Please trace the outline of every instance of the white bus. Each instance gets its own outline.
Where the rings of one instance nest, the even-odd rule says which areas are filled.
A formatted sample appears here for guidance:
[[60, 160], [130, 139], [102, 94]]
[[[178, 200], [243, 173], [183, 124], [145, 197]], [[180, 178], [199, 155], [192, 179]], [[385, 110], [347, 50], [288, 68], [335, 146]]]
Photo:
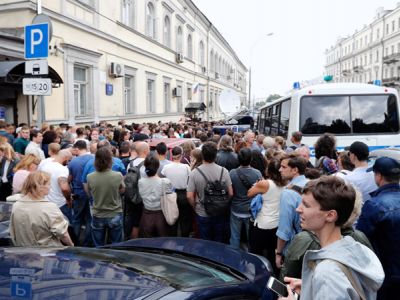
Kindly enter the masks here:
[[257, 122], [257, 130], [266, 135], [275, 136], [279, 135], [286, 138], [288, 146], [290, 143], [291, 132], [299, 131], [303, 133], [302, 143], [309, 145], [313, 156], [313, 145], [320, 135], [327, 132], [335, 135], [337, 139], [337, 149], [341, 150], [355, 141], [361, 141], [367, 144], [371, 151], [379, 148], [400, 147], [399, 99], [397, 91], [392, 88], [360, 83], [328, 83], [307, 87], [293, 92], [262, 107]]

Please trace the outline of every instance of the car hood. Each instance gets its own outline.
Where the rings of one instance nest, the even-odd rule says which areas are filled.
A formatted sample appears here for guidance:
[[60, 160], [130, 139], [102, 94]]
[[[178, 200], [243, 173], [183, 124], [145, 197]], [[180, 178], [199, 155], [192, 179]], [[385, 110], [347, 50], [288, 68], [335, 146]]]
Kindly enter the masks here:
[[164, 237], [160, 238], [136, 239], [108, 246], [107, 247], [116, 249], [121, 248], [129, 248], [133, 247], [151, 249], [156, 249], [166, 251], [171, 251], [175, 253], [180, 253], [191, 256], [197, 257], [226, 266], [244, 275], [251, 281], [257, 281], [261, 278], [266, 279], [272, 270], [270, 263], [265, 258], [236, 249], [228, 245], [211, 241], [191, 238], [175, 238]]

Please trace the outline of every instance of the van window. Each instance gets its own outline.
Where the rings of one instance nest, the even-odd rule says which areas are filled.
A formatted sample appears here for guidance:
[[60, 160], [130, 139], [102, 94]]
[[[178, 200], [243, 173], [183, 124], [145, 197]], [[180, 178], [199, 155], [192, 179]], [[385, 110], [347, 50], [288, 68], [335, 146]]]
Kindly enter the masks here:
[[351, 132], [350, 123], [349, 96], [306, 96], [301, 98], [300, 107], [300, 131], [304, 134], [322, 134], [326, 132], [337, 134], [345, 134]]
[[396, 97], [393, 95], [363, 95], [359, 96], [350, 96], [351, 105], [352, 119], [353, 133], [390, 133], [399, 131], [399, 125], [398, 110], [396, 102]]

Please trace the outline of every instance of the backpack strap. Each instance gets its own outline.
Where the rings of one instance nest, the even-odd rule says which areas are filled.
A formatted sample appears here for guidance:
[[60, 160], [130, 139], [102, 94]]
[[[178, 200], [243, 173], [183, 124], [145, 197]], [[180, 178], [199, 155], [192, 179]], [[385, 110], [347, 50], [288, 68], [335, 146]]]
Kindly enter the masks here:
[[[210, 182], [202, 171], [198, 168], [195, 169], [198, 170], [198, 171], [202, 176], [205, 180], [207, 184], [208, 183]], [[221, 177], [222, 179], [222, 176]]]
[[[348, 267], [342, 263], [336, 260], [327, 258], [329, 259], [322, 259], [325, 260], [331, 261], [333, 262], [338, 265], [338, 266], [345, 275], [349, 281], [351, 285], [355, 290], [361, 300], [365, 300], [367, 299], [364, 292], [356, 282], [354, 277]], [[315, 260], [311, 260], [309, 261], [308, 262], [308, 266], [311, 270], [315, 271], [313, 270], [315, 269], [317, 264]]]
[[221, 172], [219, 181], [222, 182], [223, 173], [224, 169], [225, 168], [221, 167]]

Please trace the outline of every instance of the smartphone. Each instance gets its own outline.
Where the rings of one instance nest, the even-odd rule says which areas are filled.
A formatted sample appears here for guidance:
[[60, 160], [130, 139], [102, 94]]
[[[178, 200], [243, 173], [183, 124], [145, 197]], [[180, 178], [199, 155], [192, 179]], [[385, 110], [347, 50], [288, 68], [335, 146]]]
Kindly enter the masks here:
[[267, 283], [267, 287], [271, 290], [273, 291], [280, 296], [285, 297], [289, 296], [288, 295], [287, 287], [286, 285], [275, 278], [271, 276], [268, 281]]

